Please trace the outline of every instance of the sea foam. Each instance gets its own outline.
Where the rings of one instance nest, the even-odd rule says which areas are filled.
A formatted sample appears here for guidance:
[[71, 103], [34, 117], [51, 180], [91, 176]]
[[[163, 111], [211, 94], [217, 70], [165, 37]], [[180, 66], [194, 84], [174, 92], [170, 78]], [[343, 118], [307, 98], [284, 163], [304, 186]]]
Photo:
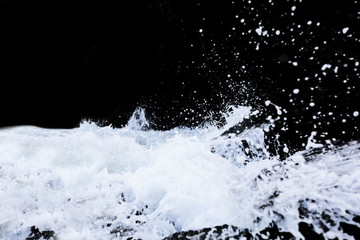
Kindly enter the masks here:
[[[143, 110], [139, 108], [125, 128], [100, 127], [93, 123], [84, 123], [77, 129], [46, 129], [29, 126], [22, 126], [0, 130], [0, 239], [25, 239], [30, 233], [31, 226], [36, 226], [41, 231], [53, 231], [58, 239], [126, 239], [130, 237], [145, 239], [162, 239], [176, 232], [226, 224], [249, 229], [254, 234], [275, 221], [283, 230], [289, 231], [298, 238], [302, 237], [297, 224], [304, 220], [299, 211], [302, 206], [319, 213], [329, 210], [329, 214], [333, 216], [335, 227], [323, 235], [342, 238], [348, 235], [337, 229], [341, 219], [336, 216], [351, 213], [359, 215], [360, 204], [360, 174], [357, 170], [360, 166], [360, 144], [353, 142], [341, 148], [327, 150], [308, 160], [302, 151], [281, 162], [268, 154], [264, 142], [264, 126], [249, 128], [241, 133], [222, 134], [251, 114], [251, 107], [234, 107], [226, 116], [226, 124], [220, 128], [211, 124], [196, 128], [177, 128], [167, 131], [150, 130]], [[316, 231], [322, 231], [316, 217], [305, 220], [314, 225]]]

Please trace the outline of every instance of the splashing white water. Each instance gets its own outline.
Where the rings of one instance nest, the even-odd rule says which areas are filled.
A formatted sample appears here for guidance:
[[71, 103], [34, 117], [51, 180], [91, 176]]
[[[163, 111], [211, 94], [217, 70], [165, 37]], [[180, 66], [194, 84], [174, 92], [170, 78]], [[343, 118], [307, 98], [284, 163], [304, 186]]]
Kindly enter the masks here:
[[[175, 232], [225, 224], [247, 228], [254, 232], [259, 231], [275, 220], [281, 228], [290, 231], [297, 237], [302, 237], [297, 229], [299, 200], [309, 198], [317, 201], [311, 205], [317, 211], [337, 208], [341, 213], [350, 210], [359, 215], [360, 203], [360, 174], [357, 170], [360, 166], [360, 144], [353, 143], [337, 151], [328, 151], [307, 163], [300, 152], [283, 163], [269, 156], [264, 145], [264, 134], [261, 127], [249, 129], [239, 134], [220, 135], [252, 113], [250, 108], [238, 107], [226, 116], [227, 123], [222, 129], [212, 126], [192, 129], [178, 128], [168, 131], [142, 130], [149, 126], [143, 110], [138, 109], [125, 128], [99, 127], [92, 123], [84, 123], [78, 129], [64, 130], [52, 130], [26, 126], [0, 130], [0, 239], [24, 239], [29, 235], [31, 225], [43, 230], [53, 230], [59, 239], [126, 239], [130, 237], [145, 239], [161, 239]], [[342, 237], [341, 233], [335, 229], [328, 235]], [[313, 224], [317, 227], [315, 219]]]

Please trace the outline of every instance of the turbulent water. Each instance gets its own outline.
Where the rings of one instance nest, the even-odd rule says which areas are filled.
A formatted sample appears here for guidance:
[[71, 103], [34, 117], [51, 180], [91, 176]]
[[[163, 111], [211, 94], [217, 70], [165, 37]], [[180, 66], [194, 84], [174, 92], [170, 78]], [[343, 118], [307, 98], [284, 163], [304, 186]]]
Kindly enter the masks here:
[[[27, 126], [4, 129], [0, 130], [0, 239], [32, 239], [47, 238], [45, 233], [58, 239], [162, 239], [177, 232], [219, 226], [226, 224], [241, 229], [246, 229], [254, 236], [273, 223], [282, 231], [290, 232], [297, 239], [304, 238], [304, 231], [298, 226], [308, 226], [314, 233], [319, 233], [326, 239], [356, 239], [356, 233], [349, 231], [350, 227], [359, 229], [360, 201], [360, 144], [356, 141], [340, 147], [329, 146], [325, 148], [315, 144], [313, 139], [309, 139], [307, 151], [297, 153], [283, 161], [269, 155], [264, 144], [264, 131], [269, 131], [266, 125], [250, 128], [240, 133], [223, 133], [253, 113], [249, 107], [238, 107], [225, 114], [227, 123], [221, 128], [209, 124], [196, 128], [177, 128], [167, 131], [157, 131], [149, 129], [143, 110], [139, 109], [124, 128], [100, 127], [93, 123], [83, 123], [79, 128], [68, 130], [53, 130]], [[231, 232], [217, 239], [231, 236]]]

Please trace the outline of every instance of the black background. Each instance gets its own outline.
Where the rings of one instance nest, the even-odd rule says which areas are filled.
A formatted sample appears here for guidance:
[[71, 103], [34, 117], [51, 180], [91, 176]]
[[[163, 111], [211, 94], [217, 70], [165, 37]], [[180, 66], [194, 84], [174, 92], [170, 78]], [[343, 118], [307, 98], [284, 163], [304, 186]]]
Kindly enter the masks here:
[[[262, 111], [257, 120], [264, 123], [268, 117], [279, 118], [273, 132], [280, 135], [283, 142], [294, 149], [302, 148], [313, 130], [317, 132], [317, 138], [334, 142], [345, 142], [358, 139], [359, 117], [353, 117], [354, 111], [360, 111], [359, 97], [360, 41], [360, 8], [357, 1], [293, 0], [260, 1], [224, 0], [213, 1], [199, 0], [137, 0], [131, 1], [83, 0], [39, 1], [1, 0], [0, 8], [0, 126], [29, 125], [54, 128], [76, 128], [84, 118], [119, 127], [125, 124], [137, 106], [144, 106], [155, 128], [168, 129], [177, 126], [195, 126], [210, 118], [219, 119], [218, 113], [228, 104], [249, 105]], [[264, 105], [266, 99], [283, 108], [282, 116], [277, 116], [275, 107]], [[268, 34], [259, 35], [256, 31], [261, 26]], [[330, 64], [331, 68], [322, 70], [323, 64]], [[343, 29], [349, 27], [348, 31], [343, 34]], [[301, 91], [294, 95], [294, 89]], [[312, 101], [316, 106], [309, 107]]]

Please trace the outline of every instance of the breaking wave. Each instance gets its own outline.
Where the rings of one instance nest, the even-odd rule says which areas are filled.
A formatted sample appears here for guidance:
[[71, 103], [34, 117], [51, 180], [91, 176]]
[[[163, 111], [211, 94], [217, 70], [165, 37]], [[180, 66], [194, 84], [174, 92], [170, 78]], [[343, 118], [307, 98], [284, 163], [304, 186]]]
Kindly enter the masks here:
[[53, 130], [27, 126], [4, 129], [0, 130], [0, 239], [122, 239], [180, 239], [179, 236], [186, 236], [190, 239], [220, 239], [224, 237], [265, 239], [272, 235], [263, 230], [276, 227], [276, 233], [289, 232], [288, 238], [301, 239], [319, 235], [326, 239], [358, 238], [354, 229], [359, 229], [360, 187], [360, 144], [354, 141], [340, 147], [333, 146], [318, 148], [317, 144], [308, 145], [308, 150], [299, 152], [284, 160], [270, 155], [264, 142], [264, 131], [268, 131], [267, 125], [249, 127], [241, 132], [230, 131], [233, 126], [239, 125], [255, 111], [248, 107], [233, 107], [231, 111], [226, 113], [226, 124], [221, 127], [210, 124], [195, 128], [177, 128], [167, 131], [151, 130], [143, 109], [138, 108], [125, 128], [100, 127], [93, 123], [85, 122], [79, 128], [67, 130], [61, 129]]

